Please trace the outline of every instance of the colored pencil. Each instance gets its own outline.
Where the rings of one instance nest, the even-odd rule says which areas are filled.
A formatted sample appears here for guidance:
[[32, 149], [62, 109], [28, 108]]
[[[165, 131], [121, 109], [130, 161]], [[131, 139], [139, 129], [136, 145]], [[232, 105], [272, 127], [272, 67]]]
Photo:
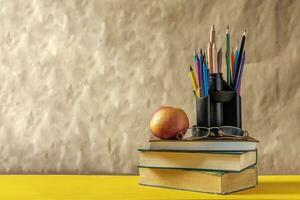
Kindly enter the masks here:
[[[229, 87], [231, 87], [227, 89], [235, 91], [240, 96], [241, 85], [241, 81], [245, 63], [245, 45], [247, 30], [244, 31], [238, 49], [238, 45], [236, 45], [235, 49], [231, 48], [231, 40], [229, 26], [226, 27], [225, 44], [226, 51], [224, 53], [224, 58], [222, 54], [224, 50], [221, 48], [217, 49], [216, 38], [216, 30], [213, 24], [210, 29], [209, 36], [209, 41], [207, 45], [207, 51], [200, 49], [198, 55], [196, 49], [194, 49], [194, 54], [193, 58], [195, 70], [192, 66], [189, 66], [189, 72], [192, 82], [194, 95], [197, 97], [203, 97], [209, 95], [210, 91], [210, 74], [226, 72], [226, 82]], [[225, 58], [226, 65], [226, 69], [222, 70], [222, 62]]]
[[203, 53], [203, 69], [204, 85], [204, 96], [206, 96], [209, 94], [207, 93], [208, 87], [207, 81], [208, 79], [207, 72], [207, 68], [206, 59], [205, 50]]
[[205, 96], [209, 95], [208, 94], [209, 88], [209, 78], [208, 71], [205, 59], [206, 59], [204, 56], [204, 71], [205, 77], [204, 75], [205, 81]]
[[215, 29], [214, 25], [211, 26], [210, 35], [210, 41], [212, 44], [216, 42], [215, 37]]
[[211, 73], [215, 73], [215, 69], [216, 65], [214, 65], [214, 60], [213, 53], [214, 55], [213, 50], [213, 45], [215, 42], [215, 29], [214, 25], [211, 26], [210, 35], [209, 33], [210, 38], [208, 46], [208, 60], [210, 71]]
[[212, 65], [213, 65], [212, 69], [212, 73], [217, 73], [217, 48], [215, 43], [213, 43], [212, 48]]
[[198, 87], [195, 76], [193, 69], [190, 65], [189, 67], [189, 72], [192, 82], [194, 89], [196, 92], [197, 96], [200, 96], [198, 92]]
[[209, 94], [210, 86], [210, 71], [208, 70], [210, 70], [208, 66], [208, 62], [206, 58], [207, 73], [207, 84], [208, 88], [207, 86], [207, 91]]
[[244, 51], [242, 56], [241, 65], [240, 65], [236, 80], [236, 82], [234, 86], [235, 91], [238, 92], [238, 89], [240, 84], [243, 71], [245, 60], [245, 51]]
[[203, 53], [202, 49], [200, 49], [200, 61], [201, 77], [202, 91], [202, 95], [205, 96], [206, 87], [205, 78], [204, 66]]
[[237, 68], [237, 63], [239, 52], [238, 51], [237, 44], [235, 49], [234, 56], [234, 71], [233, 84], [234, 86], [234, 81], [236, 78], [237, 70], [238, 66]]
[[[241, 62], [243, 54], [245, 41], [246, 39], [246, 29], [243, 34], [240, 47], [239, 52], [237, 63], [237, 67], [238, 67], [237, 71], [239, 71], [239, 69]], [[234, 79], [234, 85], [236, 85], [236, 81], [238, 80]]]
[[201, 86], [200, 88], [200, 92], [201, 96], [204, 96], [204, 89], [205, 85], [204, 87], [203, 75], [203, 71], [202, 67], [203, 69], [202, 56], [202, 52], [200, 49], [199, 58], [198, 56], [199, 62], [199, 74]]
[[200, 83], [199, 81], [200, 79], [198, 78], [201, 78], [197, 75], [199, 75], [198, 70], [197, 64], [198, 66], [197, 62], [198, 58], [197, 57], [197, 53], [195, 48], [194, 50], [194, 55], [193, 60], [194, 58], [194, 66], [196, 70], [196, 78], [198, 86], [199, 87], [200, 87]]
[[220, 48], [217, 55], [217, 73], [221, 73], [222, 71], [222, 48]]
[[234, 55], [233, 50], [232, 48], [231, 55], [231, 85], [230, 83], [231, 87], [233, 85], [234, 73]]
[[194, 60], [194, 67], [196, 67], [197, 55], [196, 49], [194, 49], [193, 62]]
[[227, 84], [230, 85], [231, 85], [231, 76], [230, 61], [230, 39], [229, 26], [227, 26], [226, 33], [226, 52], [225, 57], [226, 57], [227, 73]]
[[213, 69], [212, 54], [212, 44], [213, 43], [209, 42], [207, 48], [207, 55], [208, 67], [210, 71], [210, 73], [213, 73]]
[[199, 82], [199, 86], [198, 91], [199, 89], [200, 96], [203, 96], [203, 84], [202, 83], [201, 72], [202, 74], [201, 69], [200, 60], [198, 56], [197, 57], [197, 64], [198, 72]]
[[205, 73], [206, 74], [205, 66], [205, 62], [204, 58], [205, 60], [202, 49], [200, 50], [201, 60], [201, 73], [202, 77], [201, 75], [203, 86], [203, 96], [206, 96], [206, 86], [207, 88], [206, 83], [206, 77]]

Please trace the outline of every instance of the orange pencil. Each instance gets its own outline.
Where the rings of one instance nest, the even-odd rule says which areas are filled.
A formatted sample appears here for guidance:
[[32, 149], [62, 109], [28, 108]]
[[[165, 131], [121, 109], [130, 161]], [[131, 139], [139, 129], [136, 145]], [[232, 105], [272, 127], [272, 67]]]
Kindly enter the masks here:
[[231, 69], [231, 84], [233, 84], [233, 80], [234, 66], [234, 55], [233, 50], [232, 48], [231, 55], [231, 67], [230, 65]]

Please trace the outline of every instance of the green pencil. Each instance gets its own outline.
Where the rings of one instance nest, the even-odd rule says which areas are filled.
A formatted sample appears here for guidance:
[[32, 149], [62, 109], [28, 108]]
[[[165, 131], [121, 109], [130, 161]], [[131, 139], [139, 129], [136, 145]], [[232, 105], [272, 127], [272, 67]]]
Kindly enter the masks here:
[[227, 82], [229, 86], [231, 83], [230, 65], [230, 39], [229, 26], [227, 26], [226, 33], [226, 55], [225, 53], [226, 58], [227, 72]]

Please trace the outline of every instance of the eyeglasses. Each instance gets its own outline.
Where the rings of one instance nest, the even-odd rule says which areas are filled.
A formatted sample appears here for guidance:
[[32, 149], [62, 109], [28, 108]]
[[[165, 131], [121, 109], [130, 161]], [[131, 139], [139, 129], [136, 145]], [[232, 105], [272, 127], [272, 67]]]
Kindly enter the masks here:
[[244, 130], [237, 127], [231, 126], [211, 127], [206, 127], [194, 126], [190, 128], [187, 128], [192, 131], [192, 136], [188, 136], [182, 133], [178, 133], [177, 135], [177, 139], [184, 140], [192, 140], [211, 139], [209, 138], [218, 139], [228, 138], [233, 139], [244, 139], [248, 137], [248, 132]]

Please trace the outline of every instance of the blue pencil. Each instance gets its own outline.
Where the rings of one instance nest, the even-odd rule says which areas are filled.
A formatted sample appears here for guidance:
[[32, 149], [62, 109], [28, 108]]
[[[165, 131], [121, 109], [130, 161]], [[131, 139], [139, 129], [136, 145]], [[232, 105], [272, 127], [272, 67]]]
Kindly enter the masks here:
[[202, 60], [203, 64], [203, 72], [204, 84], [205, 90], [204, 95], [207, 96], [208, 94], [207, 89], [208, 91], [207, 78], [207, 71], [206, 56], [204, 51], [203, 56], [203, 62]]
[[210, 71], [207, 60], [206, 59], [205, 57], [205, 64], [207, 72], [206, 70], [206, 76], [207, 90], [207, 95], [209, 95], [210, 83]]
[[204, 83], [205, 87], [205, 96], [209, 95], [208, 94], [208, 78], [207, 74], [208, 70], [207, 72], [207, 66], [205, 61], [204, 59], [204, 64], [202, 65], [204, 65], [203, 69], [204, 79], [205, 85]]
[[204, 65], [204, 58], [202, 49], [200, 49], [200, 62], [201, 78], [201, 83], [203, 87], [202, 88], [203, 92], [202, 90], [203, 96], [205, 96], [206, 87], [205, 80]]
[[203, 80], [203, 69], [202, 71], [203, 66], [202, 61], [202, 56], [200, 52], [199, 57], [199, 78], [200, 76], [199, 80], [201, 84], [200, 93], [201, 91], [201, 96], [204, 96], [204, 87], [205, 87], [203, 83], [204, 83]]
[[202, 78], [203, 88], [203, 95], [206, 96], [206, 84], [205, 79], [206, 81], [205, 74], [205, 69], [204, 71], [205, 68], [204, 63], [204, 59], [202, 55], [201, 58], [202, 56], [201, 63], [202, 63], [201, 66], [201, 73], [202, 77], [200, 78]]
[[194, 65], [196, 69], [196, 64], [197, 56], [196, 49], [194, 49], [194, 57], [193, 55]]
[[243, 71], [245, 60], [245, 50], [243, 53], [241, 62], [237, 76], [236, 83], [234, 86], [234, 90], [237, 92], [238, 92], [240, 85]]
[[[237, 72], [238, 66], [237, 68], [238, 60], [239, 52], [236, 44], [234, 59], [234, 79], [235, 80], [237, 73]], [[234, 81], [232, 81], [234, 82], [236, 81]]]
[[[243, 34], [240, 47], [239, 52], [237, 63], [237, 71], [239, 71], [239, 67], [240, 68], [243, 55], [244, 48], [245, 44], [246, 36], [246, 29]], [[237, 79], [234, 80], [234, 85], [238, 84], [236, 83]]]

